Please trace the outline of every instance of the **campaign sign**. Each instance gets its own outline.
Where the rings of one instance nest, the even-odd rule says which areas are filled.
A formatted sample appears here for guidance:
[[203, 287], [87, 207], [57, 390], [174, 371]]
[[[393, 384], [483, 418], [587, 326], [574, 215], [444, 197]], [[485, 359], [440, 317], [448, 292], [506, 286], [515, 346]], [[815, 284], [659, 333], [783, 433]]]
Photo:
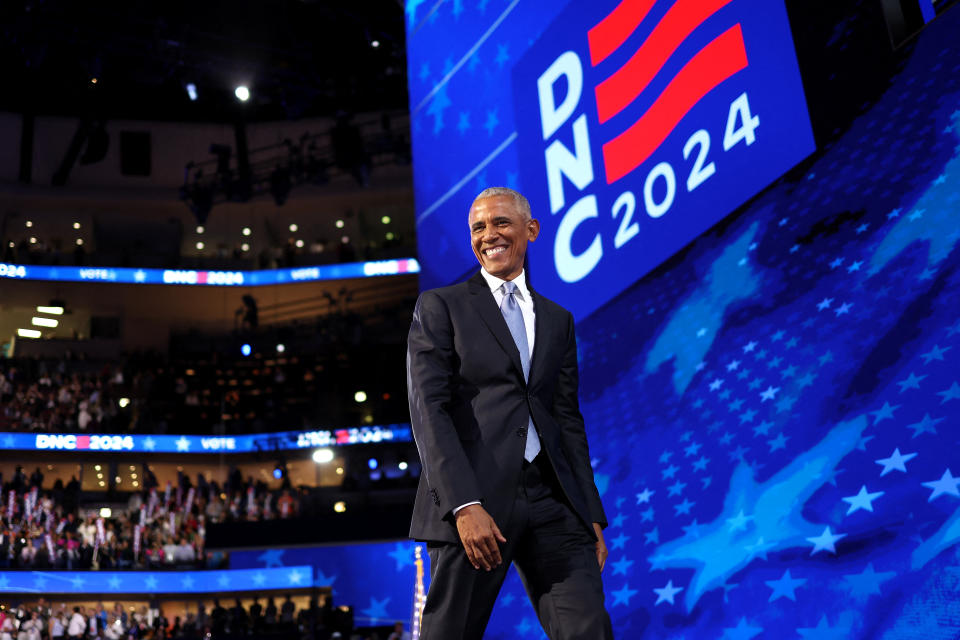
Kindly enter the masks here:
[[572, 2], [514, 67], [512, 77], [521, 185], [543, 230], [529, 258], [537, 289], [583, 317], [639, 279], [814, 151], [815, 147], [784, 3], [778, 0], [595, 0]]

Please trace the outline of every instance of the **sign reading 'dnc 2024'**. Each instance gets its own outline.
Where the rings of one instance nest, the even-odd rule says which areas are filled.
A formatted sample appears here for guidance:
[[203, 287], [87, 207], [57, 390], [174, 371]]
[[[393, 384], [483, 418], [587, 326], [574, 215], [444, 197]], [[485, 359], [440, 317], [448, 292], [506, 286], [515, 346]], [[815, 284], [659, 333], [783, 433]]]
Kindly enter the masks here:
[[584, 316], [643, 276], [773, 181], [815, 149], [785, 7], [781, 0], [594, 0], [576, 0], [558, 17], [513, 69], [513, 90], [522, 186], [542, 224], [542, 234], [530, 256], [538, 290]]

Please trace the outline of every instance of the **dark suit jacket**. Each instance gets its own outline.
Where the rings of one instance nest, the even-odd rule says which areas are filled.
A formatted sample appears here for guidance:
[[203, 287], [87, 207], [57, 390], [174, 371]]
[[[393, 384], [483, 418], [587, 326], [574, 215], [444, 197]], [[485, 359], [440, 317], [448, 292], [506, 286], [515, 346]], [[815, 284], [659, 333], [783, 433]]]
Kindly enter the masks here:
[[572, 314], [530, 289], [536, 314], [535, 341], [528, 384], [524, 380], [519, 352], [489, 287], [479, 271], [466, 282], [422, 293], [417, 302], [408, 338], [407, 383], [412, 428], [424, 470], [421, 475], [409, 535], [418, 540], [460, 542], [451, 509], [479, 499], [501, 529], [508, 524], [522, 466], [528, 419], [531, 415], [541, 439], [541, 455], [547, 455], [568, 501], [592, 537], [594, 521], [606, 527], [606, 519], [594, 480], [582, 416], [579, 410], [577, 353]]

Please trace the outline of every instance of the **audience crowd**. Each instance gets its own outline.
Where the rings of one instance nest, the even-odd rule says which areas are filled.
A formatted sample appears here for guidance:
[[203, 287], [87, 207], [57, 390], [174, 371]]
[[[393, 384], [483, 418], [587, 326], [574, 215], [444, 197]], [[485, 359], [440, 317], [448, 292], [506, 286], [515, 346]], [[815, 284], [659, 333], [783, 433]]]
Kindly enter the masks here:
[[[196, 354], [167, 357], [152, 353], [130, 354], [114, 362], [95, 362], [83, 358], [51, 360], [24, 358], [0, 359], [0, 431], [91, 433], [244, 433], [313, 429], [318, 424], [352, 426], [364, 423], [364, 417], [375, 411], [379, 422], [406, 422], [401, 347], [378, 345], [358, 318], [340, 317], [303, 325], [296, 331], [259, 340], [266, 345], [267, 357], [242, 357], [237, 337], [226, 338], [214, 348], [210, 336], [181, 336], [176, 341], [182, 349]], [[352, 400], [356, 389], [390, 390], [373, 394], [363, 408]], [[307, 334], [313, 345], [301, 350], [296, 333]], [[285, 354], [277, 353], [276, 344], [284, 344]]]
[[244, 482], [237, 469], [223, 487], [199, 475], [195, 484], [182, 473], [176, 486], [169, 482], [161, 489], [149, 469], [145, 470], [144, 491], [131, 494], [125, 511], [105, 517], [79, 506], [79, 486], [75, 479], [64, 487], [57, 483], [52, 490], [42, 490], [43, 475], [39, 468], [28, 478], [19, 467], [14, 478], [5, 483], [0, 479], [3, 490], [0, 524], [0, 568], [68, 569], [184, 569], [225, 568], [228, 556], [221, 552], [207, 552], [204, 545], [206, 528], [211, 523], [294, 518], [299, 511], [299, 496], [286, 485], [280, 491], [269, 491], [264, 483], [249, 478]]
[[[375, 636], [368, 634], [354, 636], [352, 613], [332, 607], [329, 597], [322, 606], [313, 598], [306, 608], [298, 609], [288, 594], [279, 605], [273, 596], [267, 598], [264, 606], [257, 597], [247, 609], [238, 598], [233, 606], [225, 606], [215, 599], [209, 610], [203, 602], [197, 602], [196, 612], [189, 612], [183, 617], [165, 615], [161, 604], [155, 600], [125, 609], [119, 602], [108, 608], [102, 602], [92, 606], [59, 604], [54, 605], [41, 598], [31, 604], [16, 603], [0, 608], [0, 640], [49, 640], [79, 638], [86, 640], [192, 639], [211, 638], [255, 638], [328, 640], [338, 638], [364, 640]], [[398, 640], [406, 640], [410, 636], [402, 632], [392, 634]]]

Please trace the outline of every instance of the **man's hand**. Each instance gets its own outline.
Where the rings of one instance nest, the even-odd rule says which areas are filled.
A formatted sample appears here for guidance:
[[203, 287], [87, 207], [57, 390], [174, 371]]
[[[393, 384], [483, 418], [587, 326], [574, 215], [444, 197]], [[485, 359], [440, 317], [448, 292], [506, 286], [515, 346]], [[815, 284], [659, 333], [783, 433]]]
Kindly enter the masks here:
[[460, 538], [468, 558], [476, 570], [482, 568], [489, 571], [501, 564], [502, 560], [498, 543], [507, 542], [493, 519], [481, 505], [475, 504], [463, 508], [456, 513], [455, 519]]
[[603, 570], [608, 554], [608, 550], [603, 537], [602, 529], [599, 523], [592, 523], [597, 537], [596, 548], [596, 553], [601, 572]]

